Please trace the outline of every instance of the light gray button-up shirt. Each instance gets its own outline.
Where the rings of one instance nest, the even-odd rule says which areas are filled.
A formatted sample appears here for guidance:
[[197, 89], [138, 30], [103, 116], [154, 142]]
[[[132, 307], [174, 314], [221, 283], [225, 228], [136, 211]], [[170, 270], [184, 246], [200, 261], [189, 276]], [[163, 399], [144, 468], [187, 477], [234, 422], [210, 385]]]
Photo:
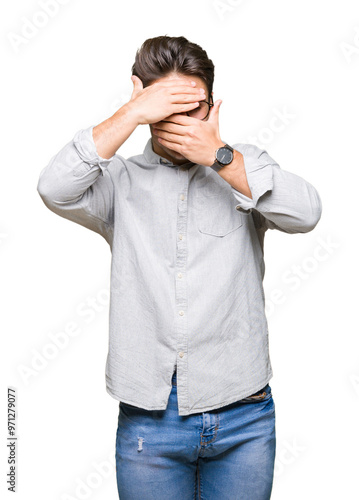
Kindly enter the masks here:
[[212, 168], [189, 162], [179, 168], [154, 152], [150, 137], [143, 153], [126, 159], [118, 153], [108, 160], [98, 156], [90, 127], [76, 132], [73, 139], [58, 152], [41, 172], [37, 188], [45, 205], [55, 213], [103, 235], [112, 250], [110, 295], [109, 348], [106, 364], [106, 391], [117, 400], [149, 410], [166, 410], [174, 369], [177, 365], [178, 415], [184, 415], [216, 409], [244, 398], [263, 388], [273, 376], [269, 353], [267, 320], [265, 314], [263, 241], [266, 229], [275, 229], [289, 233], [303, 233], [313, 230], [321, 216], [322, 206], [317, 190], [301, 177], [282, 169], [265, 151], [252, 144], [235, 144], [231, 146], [243, 154], [247, 178], [253, 199], [248, 198], [235, 189]]

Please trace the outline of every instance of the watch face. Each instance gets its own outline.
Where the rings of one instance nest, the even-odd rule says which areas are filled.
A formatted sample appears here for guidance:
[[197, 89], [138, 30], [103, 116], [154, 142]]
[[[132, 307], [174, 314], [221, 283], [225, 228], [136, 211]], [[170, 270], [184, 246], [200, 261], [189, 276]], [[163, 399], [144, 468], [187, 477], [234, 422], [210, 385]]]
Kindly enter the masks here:
[[231, 150], [225, 147], [221, 147], [217, 152], [217, 160], [222, 164], [226, 165], [230, 163], [231, 162], [233, 158], [233, 154]]

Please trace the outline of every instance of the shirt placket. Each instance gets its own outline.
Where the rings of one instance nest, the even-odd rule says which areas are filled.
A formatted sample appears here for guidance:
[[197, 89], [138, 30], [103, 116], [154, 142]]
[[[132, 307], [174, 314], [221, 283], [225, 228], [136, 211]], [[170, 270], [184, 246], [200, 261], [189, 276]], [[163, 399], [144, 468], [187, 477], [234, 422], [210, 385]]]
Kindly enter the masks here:
[[178, 177], [177, 218], [176, 246], [175, 291], [175, 331], [177, 342], [177, 396], [179, 409], [184, 410], [188, 410], [189, 403], [188, 400], [188, 320], [187, 316], [188, 308], [187, 283], [187, 271], [186, 267], [188, 250], [187, 243], [188, 200], [188, 188], [189, 170], [184, 167], [179, 167], [177, 171]]

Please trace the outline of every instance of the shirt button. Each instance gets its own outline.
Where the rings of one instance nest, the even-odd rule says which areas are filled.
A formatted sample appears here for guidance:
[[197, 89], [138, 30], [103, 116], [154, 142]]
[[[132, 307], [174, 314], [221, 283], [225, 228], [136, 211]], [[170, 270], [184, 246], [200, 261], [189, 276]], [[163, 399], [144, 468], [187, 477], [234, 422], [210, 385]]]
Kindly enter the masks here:
[[182, 273], [178, 273], [178, 278], [182, 278]]
[[180, 352], [179, 354], [179, 358], [180, 356], [181, 358], [184, 356], [184, 352]]
[[180, 313], [179, 314], [182, 316], [184, 315], [184, 311], [182, 310], [178, 312]]
[[182, 194], [181, 193], [180, 199], [183, 200], [185, 199], [184, 195]]
[[181, 240], [183, 239], [183, 235], [181, 233], [179, 236], [180, 241]]

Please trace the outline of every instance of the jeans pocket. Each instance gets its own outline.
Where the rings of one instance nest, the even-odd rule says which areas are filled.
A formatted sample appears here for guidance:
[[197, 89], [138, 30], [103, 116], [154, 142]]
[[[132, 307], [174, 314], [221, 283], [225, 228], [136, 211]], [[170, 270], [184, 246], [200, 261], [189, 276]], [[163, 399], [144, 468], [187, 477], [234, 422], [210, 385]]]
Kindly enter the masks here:
[[249, 402], [251, 403], [256, 402], [260, 402], [265, 401], [271, 398], [272, 397], [271, 388], [268, 383], [267, 385], [258, 391], [251, 395], [247, 397], [242, 399], [241, 402]]
[[142, 409], [140, 408], [135, 406], [128, 403], [124, 403], [122, 400], [120, 403], [120, 412], [121, 410], [132, 411], [138, 411]]

